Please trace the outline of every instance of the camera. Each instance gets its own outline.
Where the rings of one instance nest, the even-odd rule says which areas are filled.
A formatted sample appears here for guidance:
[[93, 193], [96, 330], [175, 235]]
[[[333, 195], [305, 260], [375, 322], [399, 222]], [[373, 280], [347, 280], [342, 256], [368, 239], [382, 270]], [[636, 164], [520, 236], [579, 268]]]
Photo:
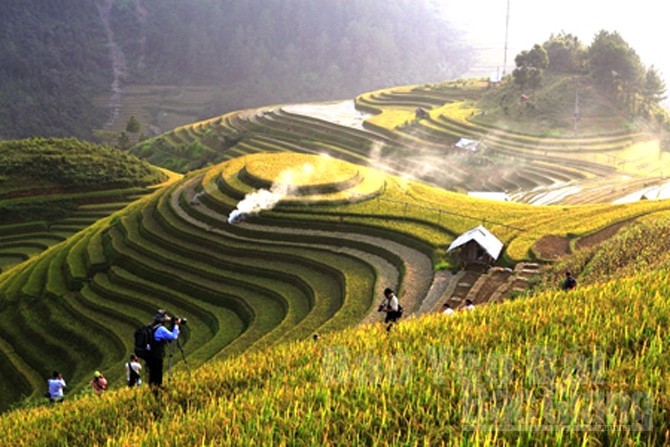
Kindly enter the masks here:
[[187, 325], [187, 319], [185, 318], [181, 318], [177, 316], [173, 316], [172, 319], [173, 326], [174, 324], [177, 320], [179, 320], [181, 325], [183, 326]]
[[381, 303], [378, 307], [378, 312], [380, 312], [384, 310], [384, 305], [382, 304]]

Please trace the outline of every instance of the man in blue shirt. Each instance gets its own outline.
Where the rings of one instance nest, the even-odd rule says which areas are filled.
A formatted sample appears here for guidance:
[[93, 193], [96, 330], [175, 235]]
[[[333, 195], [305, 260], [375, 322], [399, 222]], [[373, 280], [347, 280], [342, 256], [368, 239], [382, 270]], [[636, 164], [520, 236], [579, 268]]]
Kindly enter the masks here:
[[172, 318], [172, 331], [168, 330], [164, 325], [170, 318], [164, 310], [159, 310], [157, 314], [154, 318], [154, 325], [153, 338], [148, 355], [146, 360], [146, 364], [149, 371], [149, 385], [154, 388], [162, 386], [163, 366], [163, 358], [165, 354], [165, 344], [170, 341], [177, 340], [180, 332], [179, 326], [181, 322], [179, 318]]

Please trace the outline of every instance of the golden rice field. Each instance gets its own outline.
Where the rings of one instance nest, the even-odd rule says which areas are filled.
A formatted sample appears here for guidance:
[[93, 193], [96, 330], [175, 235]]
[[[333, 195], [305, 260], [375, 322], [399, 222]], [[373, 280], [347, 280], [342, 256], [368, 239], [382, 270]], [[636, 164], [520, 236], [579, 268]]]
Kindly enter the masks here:
[[[664, 445], [670, 443], [668, 418], [670, 289], [666, 237], [670, 202], [649, 200], [611, 206], [607, 191], [593, 192], [593, 204], [540, 206], [476, 199], [453, 191], [528, 191], [595, 178], [636, 177], [629, 188], [648, 187], [644, 175], [656, 161], [666, 164], [658, 142], [630, 129], [570, 139], [502, 129], [478, 119], [484, 83], [407, 86], [363, 94], [355, 99], [356, 108], [377, 114], [355, 129], [273, 107], [235, 112], [181, 128], [141, 143], [132, 151], [152, 161], [187, 173], [182, 179], [175, 176], [152, 193], [89, 224], [85, 229], [0, 275], [0, 321], [0, 383], [0, 445], [31, 446], [407, 445], [411, 446]], [[446, 317], [424, 311], [441, 264], [457, 265], [445, 250], [458, 235], [482, 224], [505, 244], [498, 266], [508, 268], [521, 261], [552, 262], [537, 245], [547, 238], [560, 239], [574, 255], [563, 258], [534, 290], [511, 300]], [[168, 386], [155, 396], [146, 388], [125, 389], [123, 364], [132, 348], [133, 329], [149, 320], [159, 307], [190, 319], [182, 340], [190, 368], [176, 357]], [[376, 309], [382, 289], [388, 285], [398, 290], [407, 315], [387, 332]], [[55, 368], [63, 371], [69, 385], [64, 404], [52, 406], [43, 403], [44, 380]], [[113, 385], [101, 398], [86, 389], [92, 372], [103, 369]], [[484, 141], [487, 149], [471, 154], [455, 153], [451, 145], [462, 136]], [[567, 268], [583, 273], [578, 288], [566, 294], [554, 286]], [[65, 222], [73, 227], [99, 214], [99, 209], [82, 208], [83, 217]], [[429, 112], [423, 119], [414, 114], [419, 106]], [[10, 236], [3, 239], [12, 249], [17, 242]], [[610, 235], [600, 246], [588, 242]], [[662, 174], [648, 184], [661, 184]]]
[[[504, 242], [503, 265], [534, 258], [533, 245], [545, 235], [560, 236], [575, 241], [615, 224], [669, 210], [667, 202], [646, 201], [628, 205], [543, 207], [488, 201], [460, 195], [326, 157], [296, 154], [284, 157], [254, 153], [185, 177], [26, 263], [22, 267], [0, 277], [0, 291], [4, 302], [18, 305], [2, 307], [2, 317], [17, 324], [0, 329], [0, 337], [14, 349], [2, 351], [13, 367], [4, 371], [7, 376], [22, 377], [26, 381], [3, 390], [8, 399], [16, 399], [17, 391], [38, 398], [40, 391], [39, 380], [65, 358], [75, 390], [82, 390], [90, 369], [109, 369], [111, 379], [123, 376], [119, 367], [130, 347], [132, 327], [151, 317], [152, 309], [169, 306], [177, 313], [192, 316], [192, 334], [186, 344], [197, 364], [306, 337], [317, 331], [326, 332], [351, 326], [373, 314], [382, 279], [396, 281], [398, 290], [413, 297], [409, 312], [417, 311], [429, 289], [434, 264], [445, 257], [444, 249], [458, 235], [482, 223]], [[255, 182], [281, 178], [284, 172], [296, 171], [305, 174], [309, 164], [315, 183], [303, 178], [298, 188], [313, 188], [303, 202], [287, 191], [278, 193], [273, 186], [268, 192], [278, 196], [273, 209], [257, 209], [240, 224], [227, 224], [228, 215], [256, 194]], [[96, 334], [94, 354], [88, 357], [67, 350], [102, 320], [109, 321], [108, 335]], [[30, 331], [50, 351], [21, 338], [22, 331]], [[68, 343], [53, 336], [59, 332], [68, 334]], [[46, 311], [51, 316], [47, 325], [39, 323]], [[426, 259], [424, 268], [415, 264], [417, 259]], [[407, 254], [393, 253], [401, 247]]]
[[670, 332], [668, 321], [670, 315], [668, 271], [659, 271], [566, 292], [551, 292], [450, 317], [438, 315], [404, 321], [387, 334], [382, 325], [369, 325], [329, 334], [316, 341], [300, 341], [206, 365], [189, 375], [182, 371], [156, 399], [146, 388], [115, 390], [102, 397], [91, 396], [57, 405], [13, 412], [0, 419], [1, 444], [16, 446], [49, 445], [120, 446], [124, 445], [175, 446], [262, 445], [607, 445], [662, 445], [668, 442], [668, 411], [669, 361], [665, 351]]

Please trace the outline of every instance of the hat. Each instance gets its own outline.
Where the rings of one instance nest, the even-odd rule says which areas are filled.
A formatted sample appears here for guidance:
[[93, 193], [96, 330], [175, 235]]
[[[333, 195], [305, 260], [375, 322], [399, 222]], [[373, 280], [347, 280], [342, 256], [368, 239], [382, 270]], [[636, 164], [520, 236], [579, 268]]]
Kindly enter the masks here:
[[96, 378], [100, 377], [101, 375], [100, 371], [95, 371], [94, 376]]
[[159, 309], [154, 317], [154, 322], [157, 323], [162, 323], [168, 320], [169, 318], [167, 314], [167, 310]]

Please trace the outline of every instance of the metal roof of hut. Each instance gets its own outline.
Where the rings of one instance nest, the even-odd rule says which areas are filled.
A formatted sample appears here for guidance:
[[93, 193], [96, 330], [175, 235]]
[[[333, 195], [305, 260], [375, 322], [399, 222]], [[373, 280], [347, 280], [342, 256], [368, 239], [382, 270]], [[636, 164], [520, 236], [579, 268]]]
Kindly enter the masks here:
[[466, 138], [460, 138], [454, 145], [455, 148], [459, 149], [468, 150], [474, 152], [478, 150], [480, 144], [480, 140], [474, 140]]
[[461, 235], [452, 242], [447, 251], [448, 252], [460, 247], [471, 241], [474, 241], [481, 247], [495, 260], [498, 258], [503, 247], [503, 243], [489, 231], [481, 225], [478, 226]]

